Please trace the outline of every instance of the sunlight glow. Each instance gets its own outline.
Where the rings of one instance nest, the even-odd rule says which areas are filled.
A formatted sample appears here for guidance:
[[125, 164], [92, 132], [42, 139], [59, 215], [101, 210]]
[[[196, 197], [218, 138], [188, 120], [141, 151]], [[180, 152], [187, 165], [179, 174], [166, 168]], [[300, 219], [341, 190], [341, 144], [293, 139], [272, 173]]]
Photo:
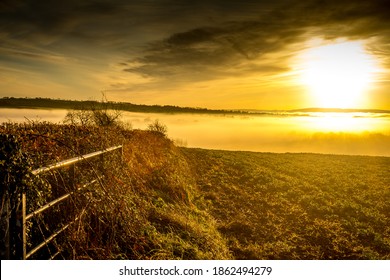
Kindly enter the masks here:
[[368, 54], [364, 49], [362, 41], [348, 41], [324, 45], [323, 43], [319, 46], [311, 48], [301, 55], [301, 82], [309, 88], [311, 94], [313, 95], [316, 106], [320, 107], [345, 108], [364, 107], [364, 96], [370, 88], [375, 79], [375, 72], [379, 71], [373, 57]]
[[361, 133], [369, 131], [374, 132], [382, 131], [384, 129], [381, 119], [376, 118], [369, 113], [314, 113], [309, 117], [302, 119], [302, 128], [312, 132], [331, 132], [336, 133], [340, 132], [357, 133]]

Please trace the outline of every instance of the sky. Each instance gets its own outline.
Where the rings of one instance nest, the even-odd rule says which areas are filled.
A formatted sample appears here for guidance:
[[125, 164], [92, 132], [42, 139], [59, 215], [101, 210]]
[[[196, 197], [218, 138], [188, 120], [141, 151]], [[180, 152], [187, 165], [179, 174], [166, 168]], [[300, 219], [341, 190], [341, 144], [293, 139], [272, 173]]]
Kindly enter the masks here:
[[[145, 104], [171, 105], [223, 109], [290, 109], [331, 106], [358, 106], [362, 108], [390, 109], [390, 0], [355, 1], [349, 0], [271, 0], [246, 0], [242, 1], [216, 0], [181, 1], [177, 0], [69, 0], [65, 1], [43, 0], [0, 0], [0, 97], [45, 97], [78, 100], [101, 100], [103, 93], [108, 100]], [[349, 95], [352, 90], [359, 91], [359, 95]], [[370, 80], [363, 85], [360, 81], [365, 79]], [[354, 70], [363, 68], [368, 70], [358, 72]], [[320, 69], [328, 69], [326, 74]]]

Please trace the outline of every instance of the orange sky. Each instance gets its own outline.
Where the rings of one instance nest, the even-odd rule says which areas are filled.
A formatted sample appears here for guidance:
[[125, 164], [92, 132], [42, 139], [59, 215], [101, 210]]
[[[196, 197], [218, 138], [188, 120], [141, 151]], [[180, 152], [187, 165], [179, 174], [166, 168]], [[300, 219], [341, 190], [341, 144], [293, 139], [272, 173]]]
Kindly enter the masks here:
[[[358, 106], [362, 108], [390, 109], [390, 26], [389, 9], [384, 0], [362, 1], [279, 0], [267, 1], [228, 1], [216, 0], [184, 1], [174, 0], [138, 1], [79, 1], [7, 0], [0, 3], [0, 97], [43, 97], [84, 100], [92, 99], [99, 100], [103, 90], [109, 100], [146, 104], [166, 104], [182, 106], [234, 109], [290, 109], [327, 106]], [[320, 51], [317, 65], [305, 59], [316, 47], [337, 44], [341, 42], [351, 42], [340, 48], [331, 48], [331, 54]], [[308, 68], [316, 77], [309, 82], [301, 77]], [[363, 86], [361, 82], [368, 74], [370, 81]], [[369, 68], [361, 60], [371, 60]], [[362, 69], [359, 73], [348, 69]], [[357, 50], [365, 56], [352, 53]], [[362, 92], [351, 94], [353, 90]]]

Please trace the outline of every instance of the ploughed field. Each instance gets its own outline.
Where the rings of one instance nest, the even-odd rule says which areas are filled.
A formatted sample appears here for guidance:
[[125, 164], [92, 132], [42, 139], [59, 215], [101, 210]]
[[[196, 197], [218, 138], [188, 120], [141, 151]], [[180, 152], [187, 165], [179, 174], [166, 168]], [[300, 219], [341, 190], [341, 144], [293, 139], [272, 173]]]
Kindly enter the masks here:
[[193, 149], [182, 149], [197, 179], [197, 185], [207, 203], [208, 210], [217, 222], [218, 229], [227, 240], [228, 246], [235, 258], [244, 259], [390, 259], [390, 158], [378, 157], [308, 154], [280, 154], [224, 151]]

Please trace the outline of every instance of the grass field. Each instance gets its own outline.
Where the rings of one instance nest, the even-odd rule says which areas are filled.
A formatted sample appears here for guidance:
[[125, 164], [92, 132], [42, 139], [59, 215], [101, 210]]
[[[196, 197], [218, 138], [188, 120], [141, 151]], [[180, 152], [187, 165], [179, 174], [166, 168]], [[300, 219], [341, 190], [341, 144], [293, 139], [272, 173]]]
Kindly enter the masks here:
[[[89, 210], [77, 227], [72, 228], [63, 242], [63, 258], [72, 259], [390, 259], [390, 157], [351, 156], [310, 154], [285, 154], [221, 151], [179, 147], [162, 134], [151, 131], [125, 130], [118, 127], [105, 128], [34, 123], [30, 124], [1, 124], [0, 133], [17, 135], [23, 152], [28, 156], [35, 168], [73, 156], [119, 144], [124, 144], [123, 162], [111, 161], [106, 171], [107, 179], [103, 190], [96, 190], [97, 198], [91, 198]], [[41, 201], [43, 194], [53, 192], [44, 185], [31, 187], [33, 191], [31, 201]], [[50, 217], [44, 220], [45, 225], [56, 219]], [[31, 229], [30, 242], [35, 238]]]

